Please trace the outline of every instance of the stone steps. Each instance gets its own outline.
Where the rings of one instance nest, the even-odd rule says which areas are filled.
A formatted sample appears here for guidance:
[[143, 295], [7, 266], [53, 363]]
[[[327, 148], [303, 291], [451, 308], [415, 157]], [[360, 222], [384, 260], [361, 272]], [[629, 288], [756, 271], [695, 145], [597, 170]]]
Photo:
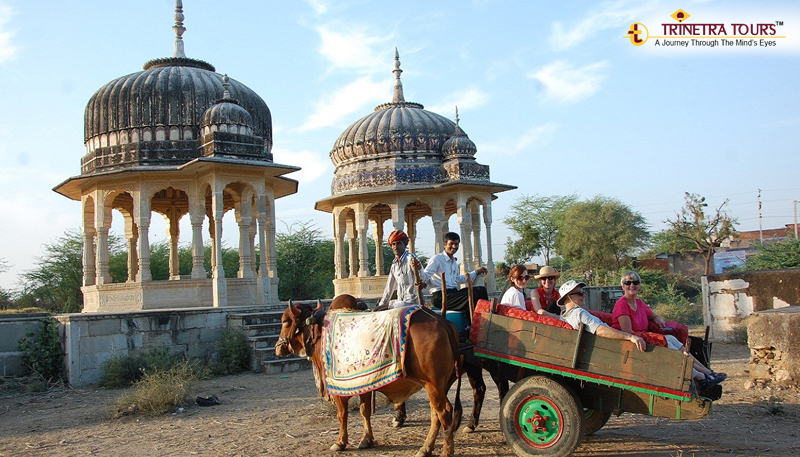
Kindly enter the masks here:
[[228, 314], [228, 326], [241, 328], [250, 343], [252, 351], [250, 367], [253, 372], [265, 372], [269, 374], [293, 371], [309, 368], [309, 362], [304, 358], [292, 356], [280, 358], [275, 355], [275, 346], [279, 337], [281, 326], [281, 318], [286, 305], [282, 305], [264, 311]]

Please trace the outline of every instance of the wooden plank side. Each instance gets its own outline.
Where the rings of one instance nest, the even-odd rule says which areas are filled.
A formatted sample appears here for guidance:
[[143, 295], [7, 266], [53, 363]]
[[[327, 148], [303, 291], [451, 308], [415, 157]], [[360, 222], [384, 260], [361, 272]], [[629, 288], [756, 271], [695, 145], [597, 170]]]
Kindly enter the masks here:
[[[576, 363], [577, 370], [597, 375], [684, 392], [688, 391], [691, 384], [691, 368], [682, 352], [659, 347], [648, 347], [646, 352], [639, 351], [632, 342], [599, 337], [584, 331]], [[572, 368], [577, 331], [496, 315], [481, 315], [482, 323], [477, 347], [494, 352], [566, 368]]]
[[672, 398], [640, 392], [595, 384], [586, 383], [582, 385], [572, 385], [581, 399], [584, 407], [593, 409], [606, 410], [621, 410], [627, 412], [684, 420], [693, 420], [703, 418], [710, 413], [712, 401], [697, 396], [690, 401], [683, 401]]

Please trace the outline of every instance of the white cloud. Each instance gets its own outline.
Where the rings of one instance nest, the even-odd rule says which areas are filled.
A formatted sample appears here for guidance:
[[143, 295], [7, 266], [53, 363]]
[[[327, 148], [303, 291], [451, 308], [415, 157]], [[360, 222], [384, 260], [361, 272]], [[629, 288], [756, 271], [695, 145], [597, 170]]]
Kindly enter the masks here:
[[356, 70], [364, 72], [388, 71], [392, 68], [387, 67], [386, 43], [393, 39], [393, 35], [371, 35], [359, 30], [353, 30], [351, 25], [349, 34], [333, 30], [330, 26], [318, 26], [317, 30], [321, 38], [320, 54], [331, 62], [335, 68]]
[[575, 46], [596, 33], [609, 29], [620, 28], [634, 22], [638, 22], [637, 18], [653, 7], [649, 6], [628, 7], [623, 3], [603, 4], [601, 10], [594, 11], [577, 23], [566, 26], [560, 22], [556, 22], [553, 27], [553, 32], [549, 40], [552, 47], [556, 50], [563, 50]]
[[16, 46], [13, 45], [12, 40], [14, 33], [7, 30], [7, 25], [10, 19], [13, 14], [11, 8], [4, 5], [0, 5], [0, 64], [11, 60], [15, 57], [17, 50]]
[[274, 157], [279, 158], [279, 163], [301, 167], [301, 170], [287, 175], [287, 177], [298, 181], [305, 184], [312, 182], [323, 176], [328, 174], [329, 169], [332, 165], [328, 157], [320, 153], [316, 153], [306, 150], [296, 151], [286, 150], [276, 146], [273, 150]]
[[369, 105], [378, 105], [381, 101], [386, 101], [390, 94], [390, 88], [385, 81], [376, 82], [370, 76], [364, 76], [332, 93], [316, 103], [316, 108], [305, 123], [299, 128], [300, 132], [336, 125], [341, 119], [349, 117], [352, 113], [363, 113]]
[[589, 97], [598, 91], [604, 76], [600, 74], [601, 70], [608, 66], [608, 62], [599, 62], [579, 67], [564, 61], [557, 61], [535, 72], [529, 73], [528, 77], [535, 80], [546, 99], [552, 99], [564, 102], [574, 102]]
[[320, 15], [325, 14], [328, 10], [329, 6], [328, 1], [324, 0], [305, 0], [309, 5], [315, 12], [316, 14]]
[[524, 151], [539, 147], [549, 143], [558, 125], [554, 123], [547, 123], [543, 125], [534, 125], [527, 129], [520, 137], [514, 138], [503, 139], [493, 143], [486, 144], [480, 148], [480, 152], [483, 153], [512, 156]]
[[473, 88], [462, 91], [449, 94], [445, 97], [446, 101], [433, 106], [426, 106], [427, 110], [444, 115], [446, 117], [450, 118], [454, 117], [456, 105], [461, 111], [479, 107], [485, 105], [489, 99], [489, 95], [477, 88]]

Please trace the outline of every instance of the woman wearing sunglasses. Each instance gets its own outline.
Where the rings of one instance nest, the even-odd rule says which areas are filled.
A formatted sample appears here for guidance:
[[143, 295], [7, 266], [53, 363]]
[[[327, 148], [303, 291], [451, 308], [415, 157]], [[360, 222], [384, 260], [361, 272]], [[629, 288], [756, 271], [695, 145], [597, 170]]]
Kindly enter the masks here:
[[527, 310], [525, 303], [526, 300], [524, 290], [530, 278], [526, 268], [524, 265], [517, 264], [512, 267], [509, 273], [509, 281], [511, 285], [502, 296], [500, 303], [506, 305], [518, 308], [523, 310]]
[[540, 286], [531, 293], [531, 300], [534, 312], [541, 314], [540, 310], [546, 311], [557, 316], [560, 312], [557, 302], [560, 297], [559, 291], [555, 290], [556, 279], [560, 277], [560, 273], [551, 266], [543, 266], [535, 277], [540, 282]]
[[[648, 324], [651, 320], [660, 327], [665, 328], [665, 319], [657, 314], [638, 297], [641, 283], [641, 277], [635, 271], [628, 271], [622, 276], [621, 283], [625, 295], [616, 302], [613, 311], [613, 327], [627, 333], [634, 334], [648, 331]], [[725, 373], [715, 373], [693, 358], [695, 378], [700, 382], [701, 388], [707, 388], [725, 380], [727, 376]], [[684, 345], [672, 335], [664, 335], [669, 348], [673, 349], [684, 350]]]

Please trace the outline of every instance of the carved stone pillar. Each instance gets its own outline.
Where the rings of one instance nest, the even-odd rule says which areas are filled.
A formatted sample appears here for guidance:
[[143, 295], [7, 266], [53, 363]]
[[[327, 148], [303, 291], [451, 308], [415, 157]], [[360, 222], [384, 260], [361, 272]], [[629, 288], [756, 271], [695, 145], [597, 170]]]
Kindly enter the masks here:
[[205, 279], [207, 276], [204, 266], [204, 250], [202, 232], [202, 226], [204, 217], [204, 213], [190, 213], [190, 217], [192, 229], [192, 265], [191, 278], [196, 279]]
[[169, 240], [169, 280], [176, 280], [180, 279], [178, 251], [179, 229], [179, 221], [180, 215], [176, 208], [171, 208], [167, 213], [166, 233]]
[[96, 231], [92, 228], [84, 227], [82, 231], [83, 249], [82, 253], [83, 267], [83, 285], [85, 286], [96, 285], [95, 255], [94, 242]]
[[271, 288], [269, 274], [267, 269], [266, 256], [267, 249], [266, 230], [267, 223], [266, 202], [266, 195], [260, 194], [257, 200], [257, 212], [259, 255], [258, 277], [259, 293], [261, 304], [267, 304], [271, 302]]
[[216, 260], [215, 266], [212, 271], [213, 285], [213, 307], [223, 307], [227, 306], [227, 282], [222, 262], [222, 218], [224, 214], [223, 198], [224, 194], [222, 188], [216, 184], [212, 197], [212, 209], [214, 216], [214, 249]]
[[479, 207], [475, 206], [471, 214], [472, 222], [471, 226], [472, 230], [473, 240], [472, 244], [473, 250], [473, 269], [479, 269], [482, 265], [482, 255], [480, 235], [481, 233], [481, 222], [480, 218]]
[[236, 212], [236, 216], [239, 230], [239, 270], [237, 274], [238, 278], [253, 278], [254, 274], [251, 265], [250, 236], [249, 238], [250, 226], [252, 221], [251, 214], [251, 204], [244, 198]]
[[491, 204], [491, 200], [488, 198], [484, 207], [483, 218], [486, 231], [487, 260], [487, 264], [486, 266], [488, 270], [487, 279], [487, 289], [490, 293], [496, 291], [496, 284], [495, 269], [492, 254], [492, 246], [491, 225], [492, 221]]
[[375, 220], [370, 221], [372, 230], [373, 238], [375, 245], [375, 259], [376, 271], [375, 275], [379, 276], [383, 275], [383, 262], [384, 262], [382, 241], [383, 237], [383, 221], [379, 218]]
[[432, 221], [434, 233], [434, 255], [444, 251], [444, 241], [443, 236], [445, 232], [444, 227], [445, 222], [444, 209], [442, 208], [434, 208], [432, 215]]
[[472, 263], [471, 232], [471, 216], [467, 208], [464, 204], [460, 204], [457, 211], [460, 230], [462, 260], [460, 270], [461, 274], [465, 274], [470, 271], [469, 267]]
[[346, 265], [345, 244], [344, 239], [347, 232], [346, 225], [346, 221], [343, 219], [341, 211], [335, 214], [334, 219], [335, 255], [335, 273], [337, 279], [342, 279], [348, 276]]
[[369, 275], [368, 264], [368, 248], [367, 233], [369, 225], [367, 212], [363, 211], [359, 211], [356, 215], [357, 219], [358, 241], [358, 260], [359, 264], [358, 273], [358, 277], [365, 277]]
[[356, 236], [355, 219], [348, 219], [346, 225], [346, 231], [348, 240], [349, 256], [349, 272], [348, 277], [357, 277], [357, 255]]
[[127, 270], [128, 270], [127, 282], [135, 282], [138, 269], [138, 258], [137, 243], [139, 232], [137, 226], [131, 218], [126, 218], [126, 224], [125, 237], [127, 242], [128, 256]]

